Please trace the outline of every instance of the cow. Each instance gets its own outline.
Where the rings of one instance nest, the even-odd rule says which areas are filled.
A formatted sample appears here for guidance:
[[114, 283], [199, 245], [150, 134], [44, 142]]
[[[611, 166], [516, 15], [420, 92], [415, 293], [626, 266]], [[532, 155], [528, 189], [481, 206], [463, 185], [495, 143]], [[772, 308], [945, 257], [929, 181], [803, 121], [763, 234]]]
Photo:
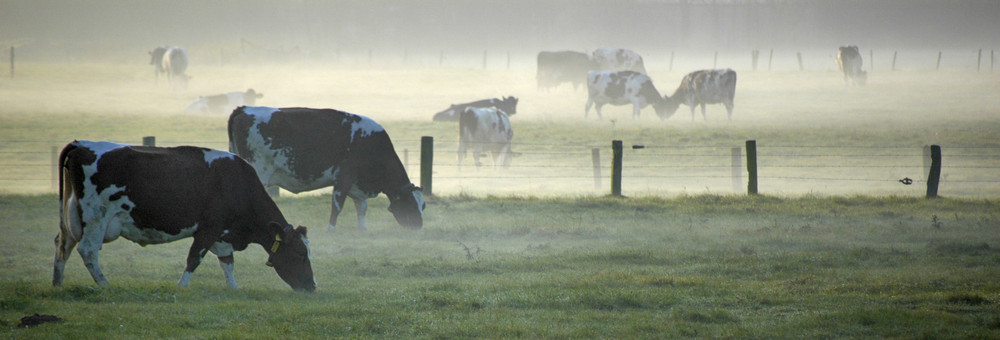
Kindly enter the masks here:
[[56, 248], [52, 284], [57, 287], [62, 284], [66, 260], [75, 246], [95, 282], [102, 287], [110, 285], [99, 265], [98, 256], [103, 244], [122, 237], [142, 245], [167, 243], [189, 237], [193, 238], [179, 286], [186, 287], [205, 254], [210, 251], [218, 257], [228, 285], [235, 289], [233, 252], [245, 249], [251, 243], [261, 244], [269, 256], [267, 264], [273, 267], [281, 279], [298, 291], [313, 291], [316, 286], [311, 268], [306, 227], [292, 228], [257, 179], [254, 169], [242, 159], [228, 152], [189, 146], [167, 148], [143, 146], [132, 146], [108, 142], [80, 140], [71, 142], [63, 148], [59, 156], [60, 231], [54, 239]]
[[162, 68], [167, 75], [168, 80], [172, 85], [181, 87], [182, 88], [186, 87], [188, 80], [191, 78], [185, 74], [185, 72], [188, 66], [188, 57], [186, 49], [178, 47], [169, 47], [164, 53], [162, 60]]
[[162, 73], [165, 73], [165, 69], [163, 67], [163, 59], [168, 47], [164, 46], [160, 46], [149, 52], [151, 59], [149, 64], [154, 65], [154, 79], [158, 82], [159, 75]]
[[598, 67], [594, 70], [612, 71], [630, 70], [645, 74], [646, 71], [642, 57], [637, 53], [633, 51], [625, 49], [602, 49], [594, 50], [591, 54], [591, 58]]
[[585, 84], [588, 71], [597, 69], [598, 65], [592, 61], [590, 57], [584, 53], [572, 51], [561, 51], [553, 52], [541, 51], [537, 56], [537, 72], [536, 77], [538, 90], [548, 90], [559, 85], [564, 82], [571, 82], [575, 91], [581, 84]]
[[359, 229], [366, 230], [367, 200], [383, 192], [390, 200], [389, 209], [399, 224], [406, 227], [422, 228], [425, 203], [421, 188], [411, 183], [404, 167], [394, 149], [388, 134], [382, 126], [370, 118], [332, 109], [282, 108], [243, 106], [233, 111], [229, 118], [228, 127], [230, 150], [248, 161], [256, 170], [260, 181], [266, 186], [275, 185], [295, 193], [332, 186], [332, 208], [328, 230], [335, 230], [338, 216], [343, 208], [346, 196], [354, 201], [357, 213]]
[[843, 72], [846, 85], [860, 85], [862, 86], [866, 84], [867, 72], [862, 70], [863, 60], [860, 54], [857, 46], [851, 45], [852, 46], [840, 47], [836, 57], [836, 61], [839, 69]]
[[473, 156], [477, 170], [481, 165], [479, 158], [483, 152], [489, 152], [493, 161], [494, 170], [501, 166], [505, 168], [510, 166], [511, 148], [511, 143], [513, 132], [508, 116], [504, 111], [494, 108], [484, 108], [468, 107], [460, 114], [459, 123], [458, 165], [461, 170], [461, 164], [469, 148], [473, 148]]
[[675, 102], [674, 109], [682, 103], [690, 106], [692, 121], [694, 121], [695, 107], [700, 105], [703, 118], [707, 120], [705, 109], [706, 104], [722, 103], [726, 108], [729, 121], [732, 115], [737, 77], [736, 72], [731, 69], [710, 69], [691, 72], [684, 77], [678, 87], [670, 98]]
[[433, 121], [458, 121], [459, 117], [459, 113], [464, 112], [467, 107], [494, 107], [499, 109], [506, 113], [509, 116], [516, 114], [516, 106], [519, 100], [515, 97], [511, 96], [512, 97], [503, 97], [503, 99], [494, 98], [481, 100], [462, 104], [453, 104], [447, 109], [437, 113], [433, 116]]
[[661, 97], [651, 80], [647, 75], [633, 71], [625, 71], [589, 71], [588, 76], [588, 99], [585, 109], [585, 119], [589, 114], [590, 107], [596, 104], [595, 110], [599, 119], [602, 119], [601, 109], [604, 104], [622, 105], [633, 104], [633, 118], [638, 119], [640, 115], [640, 110], [651, 104], [662, 121], [668, 118], [676, 111], [677, 104], [668, 97]]
[[244, 92], [230, 92], [222, 94], [209, 96], [203, 96], [189, 105], [184, 111], [193, 114], [220, 114], [231, 113], [236, 107], [247, 105], [255, 105], [256, 99], [263, 97], [263, 94], [255, 92], [252, 88]]

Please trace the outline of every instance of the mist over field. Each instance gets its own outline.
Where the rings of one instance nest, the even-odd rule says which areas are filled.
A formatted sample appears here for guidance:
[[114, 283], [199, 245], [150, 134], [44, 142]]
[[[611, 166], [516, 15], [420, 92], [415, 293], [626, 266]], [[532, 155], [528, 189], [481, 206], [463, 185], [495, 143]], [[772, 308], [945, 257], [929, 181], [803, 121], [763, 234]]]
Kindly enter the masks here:
[[[778, 193], [840, 192], [845, 188], [877, 193], [900, 193], [896, 179], [921, 177], [919, 148], [930, 143], [975, 149], [974, 160], [946, 163], [982, 169], [975, 173], [947, 175], [970, 181], [962, 193], [978, 196], [998, 191], [997, 178], [981, 174], [995, 167], [994, 147], [1000, 146], [990, 131], [1000, 131], [1000, 79], [994, 52], [1000, 45], [1000, 4], [994, 1], [376, 1], [144, 1], [136, 4], [113, 1], [4, 1], [0, 1], [0, 114], [8, 127], [30, 117], [69, 117], [68, 121], [99, 121], [103, 115], [160, 116], [173, 124], [142, 124], [136, 129], [110, 127], [113, 133], [48, 129], [47, 137], [26, 137], [56, 144], [76, 138], [111, 139], [135, 144], [138, 135], [158, 135], [163, 140], [225, 149], [225, 116], [188, 115], [184, 109], [201, 96], [251, 89], [264, 94], [256, 105], [334, 108], [374, 118], [388, 127], [398, 149], [408, 149], [415, 164], [420, 136], [435, 136], [441, 173], [454, 166], [456, 130], [452, 124], [430, 123], [431, 116], [451, 104], [504, 96], [519, 96], [518, 112], [513, 118], [515, 151], [525, 155], [513, 163], [526, 171], [539, 164], [579, 167], [578, 176], [590, 177], [590, 147], [606, 148], [612, 139], [655, 147], [710, 147], [721, 154], [749, 139], [760, 139], [761, 146], [865, 146], [904, 147], [918, 155], [901, 163], [879, 164], [877, 154], [853, 166], [871, 166], [867, 175], [843, 174], [841, 161], [825, 172], [861, 182], [793, 185], [781, 178]], [[708, 105], [706, 120], [683, 104], [671, 118], [660, 121], [647, 106], [639, 120], [631, 120], [631, 106], [604, 106], [604, 120], [582, 116], [588, 92], [565, 83], [549, 91], [538, 91], [536, 80], [536, 55], [541, 51], [573, 50], [586, 53], [602, 47], [632, 49], [640, 54], [660, 94], [670, 95], [687, 72], [708, 68], [732, 68], [739, 73], [732, 121], [727, 121], [723, 105]], [[157, 79], [148, 53], [158, 46], [186, 47], [190, 58], [187, 87], [171, 86], [162, 75]], [[834, 60], [838, 46], [858, 45], [870, 78], [866, 87], [847, 86]], [[729, 185], [726, 168], [710, 182], [676, 180], [665, 189], [658, 184], [639, 184], [640, 192], [651, 193], [741, 191]], [[509, 187], [510, 178], [487, 184], [439, 182], [439, 188], [478, 193]], [[579, 188], [579, 184], [553, 185], [554, 181], [536, 178], [529, 188], [514, 192], [557, 192]], [[578, 160], [553, 159], [540, 149], [566, 146], [584, 148]], [[648, 169], [651, 181], [671, 181], [661, 176], [704, 174], [696, 169]], [[640, 149], [631, 159], [659, 159], [661, 166], [674, 166], [677, 161]], [[887, 183], [885, 188], [870, 188], [871, 175]], [[41, 151], [36, 160], [43, 169], [48, 155]], [[710, 165], [729, 165], [725, 154]], [[952, 148], [946, 155], [971, 155]], [[13, 71], [10, 67], [11, 47], [16, 53]], [[496, 177], [492, 170], [474, 176]], [[48, 123], [24, 123], [39, 129]], [[18, 133], [6, 132], [9, 139], [29, 132]], [[751, 53], [759, 53], [755, 68]]]

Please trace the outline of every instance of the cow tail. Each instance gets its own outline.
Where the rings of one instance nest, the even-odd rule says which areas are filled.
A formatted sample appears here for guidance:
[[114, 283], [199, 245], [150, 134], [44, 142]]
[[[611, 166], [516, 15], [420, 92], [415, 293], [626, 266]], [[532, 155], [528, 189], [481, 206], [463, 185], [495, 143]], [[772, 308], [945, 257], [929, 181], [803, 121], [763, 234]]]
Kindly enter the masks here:
[[237, 117], [244, 114], [244, 110], [245, 106], [240, 106], [231, 113], [228, 122], [227, 126], [227, 130], [229, 142], [229, 152], [234, 154], [238, 154], [235, 143], [235, 129], [234, 129]]
[[78, 141], [74, 141], [66, 145], [60, 152], [58, 160], [58, 191], [60, 230], [55, 239], [57, 256], [64, 261], [67, 257], [65, 250], [65, 245], [67, 235], [65, 235], [69, 229], [66, 219], [65, 203], [65, 192], [66, 180], [65, 175], [67, 171], [67, 158], [69, 153], [79, 148]]
[[734, 97], [736, 84], [737, 80], [737, 74], [734, 70], [730, 70], [726, 73], [730, 73], [730, 77], [726, 77], [726, 83], [724, 84], [730, 97]]

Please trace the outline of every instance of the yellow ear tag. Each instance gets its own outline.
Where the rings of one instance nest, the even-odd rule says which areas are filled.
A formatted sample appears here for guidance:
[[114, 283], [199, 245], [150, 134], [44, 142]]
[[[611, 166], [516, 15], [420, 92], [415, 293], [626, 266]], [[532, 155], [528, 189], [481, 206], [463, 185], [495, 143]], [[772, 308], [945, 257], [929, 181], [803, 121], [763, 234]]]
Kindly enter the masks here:
[[279, 235], [275, 235], [275, 241], [272, 246], [271, 248], [271, 252], [274, 253], [276, 253], [282, 240], [281, 236]]

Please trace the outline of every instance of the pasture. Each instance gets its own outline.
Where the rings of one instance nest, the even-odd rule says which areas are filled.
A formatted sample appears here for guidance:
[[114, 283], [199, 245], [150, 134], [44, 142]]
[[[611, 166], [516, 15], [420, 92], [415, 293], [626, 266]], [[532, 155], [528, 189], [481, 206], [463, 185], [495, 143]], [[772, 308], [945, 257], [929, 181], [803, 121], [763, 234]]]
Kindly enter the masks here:
[[[14, 79], [0, 78], [0, 226], [0, 335], [13, 338], [106, 337], [259, 338], [399, 337], [404, 338], [633, 338], [1000, 337], [1000, 261], [999, 142], [1000, 120], [1000, 77], [987, 73], [914, 71], [873, 72], [866, 87], [847, 87], [832, 68], [802, 72], [740, 72], [733, 121], [726, 121], [722, 105], [709, 106], [707, 123], [683, 106], [672, 118], [661, 122], [648, 107], [638, 122], [630, 119], [631, 107], [605, 106], [605, 121], [582, 121], [586, 92], [565, 84], [550, 92], [536, 92], [533, 67], [500, 69], [416, 67], [378, 68], [340, 64], [246, 64], [218, 66], [192, 64], [190, 87], [176, 90], [153, 82], [152, 68], [143, 65], [24, 63]], [[208, 255], [187, 289], [176, 288], [189, 241], [142, 247], [122, 239], [105, 245], [100, 258], [112, 287], [96, 288], [77, 254], [71, 255], [63, 288], [50, 287], [58, 207], [50, 179], [50, 150], [76, 138], [139, 143], [143, 136], [156, 136], [158, 145], [190, 144], [226, 149], [226, 116], [187, 116], [182, 109], [199, 96], [251, 88], [265, 95], [259, 105], [330, 107], [375, 118], [389, 130], [398, 153], [408, 149], [411, 179], [419, 184], [419, 138], [435, 137], [435, 197], [429, 202], [423, 231], [403, 230], [388, 215], [384, 196], [371, 201], [367, 233], [355, 230], [354, 209], [345, 209], [337, 232], [323, 230], [330, 207], [329, 190], [277, 199], [289, 222], [311, 227], [312, 262], [319, 286], [314, 294], [293, 293], [267, 266], [264, 252], [255, 245], [235, 255], [239, 290], [228, 290], [213, 257]], [[509, 95], [521, 98], [514, 117], [514, 150], [522, 153], [507, 171], [455, 167], [457, 126], [429, 120], [452, 103]], [[603, 147], [601, 163], [609, 163], [612, 139], [649, 147], [626, 151], [624, 199], [607, 197], [607, 179], [594, 189], [590, 149]], [[729, 150], [757, 139], [762, 165], [761, 196], [747, 197], [729, 183]], [[941, 199], [923, 199], [921, 146], [941, 144], [945, 159]], [[650, 74], [661, 93], [671, 93], [685, 72], [651, 68]], [[15, 329], [18, 318], [35, 313], [58, 315], [66, 320], [29, 329]], [[917, 183], [906, 187], [897, 180], [912, 177]]]

